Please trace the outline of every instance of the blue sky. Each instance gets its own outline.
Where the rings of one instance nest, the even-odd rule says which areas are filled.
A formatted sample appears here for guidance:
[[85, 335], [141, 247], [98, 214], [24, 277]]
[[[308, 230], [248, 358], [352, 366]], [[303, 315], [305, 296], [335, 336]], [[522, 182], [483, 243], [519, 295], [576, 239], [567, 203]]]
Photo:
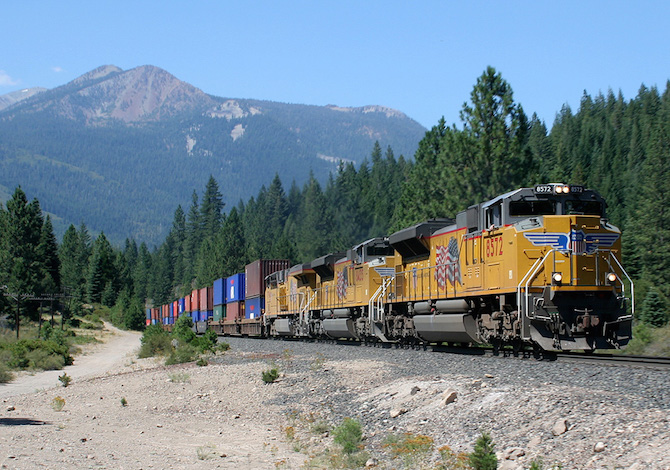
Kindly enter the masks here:
[[210, 94], [232, 98], [250, 98], [302, 104], [356, 106], [375, 104], [396, 108], [427, 127], [434, 126], [443, 115], [448, 123], [460, 124], [459, 111], [487, 64], [495, 67], [512, 86], [516, 103], [521, 103], [529, 116], [535, 111], [550, 127], [558, 110], [566, 103], [577, 111], [582, 94], [621, 90], [626, 100], [634, 97], [642, 83], [664, 90], [670, 75], [670, 1], [459, 1], [253, 1], [35, 1], [4, 2], [0, 49], [0, 95], [36, 85], [53, 89], [101, 65], [113, 64], [125, 69], [148, 64], [158, 66]]

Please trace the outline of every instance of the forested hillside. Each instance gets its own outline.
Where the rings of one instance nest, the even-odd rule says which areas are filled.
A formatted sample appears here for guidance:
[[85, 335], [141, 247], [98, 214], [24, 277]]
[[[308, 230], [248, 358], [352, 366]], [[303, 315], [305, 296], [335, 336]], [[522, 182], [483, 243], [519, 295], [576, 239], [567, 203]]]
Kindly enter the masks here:
[[51, 214], [56, 232], [61, 236], [70, 224], [78, 225], [85, 222], [93, 234], [104, 232], [113, 244], [120, 245], [127, 237], [158, 246], [165, 238], [175, 206], [188, 204], [193, 189], [202, 186], [212, 174], [222, 188], [223, 198], [229, 207], [254, 195], [277, 174], [289, 185], [294, 179], [300, 186], [312, 176], [323, 185], [340, 161], [362, 162], [376, 140], [407, 156], [413, 154], [426, 129], [400, 112], [379, 106], [345, 108], [289, 104], [255, 100], [222, 98], [209, 95], [155, 67], [145, 66], [126, 71], [110, 65], [90, 72], [59, 88], [27, 94], [0, 109], [0, 201], [6, 201], [18, 185], [42, 202], [42, 209]]
[[[329, 252], [345, 249], [369, 237], [389, 234], [395, 230], [431, 217], [452, 216], [472, 203], [480, 202], [514, 188], [544, 182], [583, 184], [600, 191], [609, 201], [609, 220], [623, 229], [624, 265], [636, 281], [637, 316], [645, 325], [660, 326], [667, 322], [670, 285], [666, 280], [670, 265], [669, 226], [665, 211], [670, 195], [670, 82], [662, 93], [655, 88], [641, 87], [637, 96], [629, 100], [613, 93], [593, 97], [585, 94], [577, 111], [564, 107], [550, 130], [534, 116], [528, 118], [520, 104], [514, 102], [511, 86], [491, 67], [477, 79], [468, 103], [463, 106], [460, 124], [437, 123], [423, 138], [413, 161], [395, 157], [392, 148], [375, 144], [363, 165], [341, 164], [324, 186], [312, 174], [303, 185], [292, 184], [287, 190], [279, 175], [253, 197], [241, 202], [225, 214], [223, 192], [215, 178], [211, 176], [201, 196], [194, 190], [189, 207], [176, 207], [167, 239], [155, 251], [129, 238], [121, 251], [111, 248], [102, 234], [92, 245], [85, 227], [70, 227], [59, 249], [62, 283], [77, 291], [79, 300], [100, 301], [124, 310], [132, 305], [160, 305], [177, 298], [196, 287], [210, 285], [214, 279], [240, 272], [246, 263], [262, 257], [291, 259], [294, 263], [310, 261]], [[0, 284], [15, 282], [4, 267], [0, 274]], [[0, 236], [3, 248], [18, 241]], [[3, 214], [12, 212], [9, 201]]]

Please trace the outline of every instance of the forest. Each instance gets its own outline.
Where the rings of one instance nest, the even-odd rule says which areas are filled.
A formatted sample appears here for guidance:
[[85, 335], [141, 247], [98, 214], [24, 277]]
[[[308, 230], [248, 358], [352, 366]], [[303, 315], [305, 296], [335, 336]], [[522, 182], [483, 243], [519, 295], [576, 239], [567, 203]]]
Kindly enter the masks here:
[[[585, 92], [576, 112], [564, 105], [550, 129], [534, 115], [528, 117], [520, 103], [515, 103], [511, 85], [491, 66], [475, 82], [468, 101], [462, 105], [459, 124], [447, 125], [442, 119], [425, 134], [413, 159], [395, 155], [391, 146], [383, 150], [377, 142], [363, 164], [342, 163], [324, 186], [313, 175], [300, 187], [294, 183], [286, 190], [278, 174], [252, 198], [227, 209], [218, 181], [211, 175], [200, 195], [194, 189], [189, 207], [176, 207], [168, 237], [154, 249], [128, 238], [122, 247], [113, 247], [103, 232], [93, 241], [85, 225], [69, 227], [58, 245], [49, 217], [43, 218], [37, 199], [29, 202], [20, 186], [0, 212], [0, 285], [13, 292], [68, 292], [75, 301], [67, 308], [76, 309], [83, 303], [102, 303], [117, 312], [117, 322], [128, 328], [143, 328], [144, 308], [173, 301], [194, 289], [212, 284], [215, 279], [243, 271], [245, 264], [259, 258], [288, 258], [294, 263], [307, 262], [327, 253], [342, 250], [371, 237], [387, 235], [415, 223], [433, 217], [452, 217], [472, 203], [484, 201], [514, 188], [548, 182], [582, 184], [599, 191], [608, 200], [608, 219], [623, 230], [624, 265], [636, 282], [637, 321], [641, 324], [659, 328], [667, 323], [670, 286], [664, 274], [670, 272], [670, 223], [664, 209], [670, 202], [670, 81], [662, 92], [655, 87], [641, 86], [636, 97], [629, 100], [612, 92], [591, 96]], [[21, 314], [34, 319], [36, 310], [26, 301]], [[8, 314], [12, 307], [8, 298], [0, 297], [0, 307]]]

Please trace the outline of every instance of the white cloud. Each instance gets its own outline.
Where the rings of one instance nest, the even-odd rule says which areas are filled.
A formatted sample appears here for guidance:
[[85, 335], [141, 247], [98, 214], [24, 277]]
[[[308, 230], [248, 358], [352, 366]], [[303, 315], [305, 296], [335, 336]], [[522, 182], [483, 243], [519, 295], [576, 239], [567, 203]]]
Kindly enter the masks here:
[[12, 86], [16, 85], [20, 82], [17, 80], [12, 79], [4, 70], [0, 70], [0, 86]]
[[62, 67], [58, 66], [54, 66], [53, 68], [52, 66], [52, 71], [56, 73], [60, 73], [64, 71], [64, 69]]

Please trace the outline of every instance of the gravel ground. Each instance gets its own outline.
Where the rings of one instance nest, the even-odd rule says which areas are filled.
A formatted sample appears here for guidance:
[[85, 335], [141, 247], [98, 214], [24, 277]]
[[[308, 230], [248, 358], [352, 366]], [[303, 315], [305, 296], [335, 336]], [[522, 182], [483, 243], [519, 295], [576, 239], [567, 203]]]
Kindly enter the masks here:
[[[667, 372], [619, 367], [543, 362], [527, 359], [472, 357], [429, 352], [314, 343], [226, 338], [232, 350], [211, 359], [207, 368], [190, 365], [163, 367], [150, 360], [132, 361], [112, 375], [75, 381], [70, 387], [51, 389], [2, 399], [0, 413], [0, 463], [3, 468], [237, 468], [304, 468], [309, 459], [333, 444], [328, 432], [314, 431], [316, 423], [340, 424], [346, 416], [362, 422], [367, 450], [380, 468], [403, 468], [403, 462], [392, 460], [383, 444], [390, 434], [413, 433], [432, 437], [436, 449], [446, 444], [455, 451], [469, 452], [482, 431], [491, 432], [503, 469], [528, 469], [532, 460], [541, 456], [545, 468], [560, 463], [563, 469], [670, 469], [670, 390], [667, 386]], [[264, 384], [260, 374], [275, 364], [282, 374], [274, 384]], [[50, 403], [57, 394], [66, 400], [62, 411], [55, 411]]]

